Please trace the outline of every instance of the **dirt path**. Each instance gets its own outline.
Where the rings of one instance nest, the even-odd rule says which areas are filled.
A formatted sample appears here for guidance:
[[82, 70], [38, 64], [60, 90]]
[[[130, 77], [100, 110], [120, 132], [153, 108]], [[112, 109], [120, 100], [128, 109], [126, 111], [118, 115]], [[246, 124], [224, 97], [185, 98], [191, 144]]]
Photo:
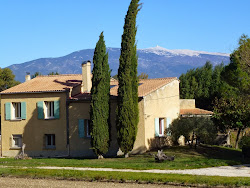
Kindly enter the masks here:
[[176, 174], [184, 174], [197, 175], [216, 176], [238, 177], [250, 177], [250, 163], [245, 165], [226, 166], [216, 167], [204, 168], [196, 169], [176, 170], [160, 170], [156, 169], [148, 170], [142, 170], [122, 169], [102, 168], [89, 168], [69, 167], [38, 167], [36, 168], [43, 169], [57, 169], [74, 170], [87, 171], [85, 170], [94, 171], [111, 171], [130, 172], [138, 172], [157, 173], [163, 173], [167, 174], [171, 173]]
[[114, 188], [112, 187], [119, 188], [160, 188], [181, 187], [179, 186], [160, 185], [156, 184], [142, 184], [126, 183], [122, 183], [102, 182], [96, 182], [76, 181], [59, 180], [43, 179], [36, 179], [16, 178], [0, 177], [0, 187], [3, 188], [17, 187], [20, 188], [27, 188], [27, 187], [31, 188], [35, 187], [36, 188], [65, 188], [71, 187], [78, 188], [92, 188], [96, 187], [107, 188]]

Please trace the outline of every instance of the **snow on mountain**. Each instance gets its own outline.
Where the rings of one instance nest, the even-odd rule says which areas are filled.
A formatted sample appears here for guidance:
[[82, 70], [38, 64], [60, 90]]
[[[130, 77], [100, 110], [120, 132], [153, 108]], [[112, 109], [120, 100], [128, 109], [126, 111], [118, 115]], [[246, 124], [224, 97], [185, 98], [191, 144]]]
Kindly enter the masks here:
[[229, 57], [230, 54], [223, 53], [209, 52], [201, 51], [197, 51], [185, 49], [173, 49], [175, 50], [166, 49], [157, 45], [158, 46], [144, 49], [139, 49], [142, 51], [146, 53], [154, 53], [158, 55], [163, 55], [168, 56], [172, 54], [176, 56], [199, 56], [200, 54], [213, 55], [225, 56]]

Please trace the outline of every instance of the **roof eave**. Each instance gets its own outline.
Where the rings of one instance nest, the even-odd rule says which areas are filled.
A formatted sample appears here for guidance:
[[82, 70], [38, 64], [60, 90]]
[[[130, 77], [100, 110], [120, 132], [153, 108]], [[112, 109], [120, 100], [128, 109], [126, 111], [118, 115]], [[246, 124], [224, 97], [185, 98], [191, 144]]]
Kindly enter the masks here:
[[4, 93], [0, 93], [0, 95], [13, 94], [27, 94], [42, 93], [59, 93], [68, 91], [66, 90], [56, 90], [54, 91], [42, 91], [28, 92], [14, 92]]

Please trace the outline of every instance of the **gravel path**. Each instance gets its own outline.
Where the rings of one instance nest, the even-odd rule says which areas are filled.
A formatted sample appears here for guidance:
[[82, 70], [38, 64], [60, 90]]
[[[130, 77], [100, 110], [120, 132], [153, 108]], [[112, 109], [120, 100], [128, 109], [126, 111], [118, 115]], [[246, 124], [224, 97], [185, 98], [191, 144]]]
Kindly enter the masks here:
[[75, 188], [92, 188], [96, 187], [107, 188], [114, 188], [112, 187], [119, 188], [160, 188], [181, 187], [179, 186], [166, 185], [150, 184], [144, 184], [126, 183], [122, 183], [102, 182], [96, 182], [76, 181], [59, 180], [43, 179], [36, 179], [18, 178], [10, 177], [12, 178], [4, 177], [0, 177], [0, 187], [3, 188], [11, 188], [9, 187], [16, 188], [14, 187], [23, 188], [28, 188], [26, 187], [33, 188], [46, 188], [70, 188], [68, 187]]
[[38, 167], [36, 168], [43, 169], [57, 169], [74, 170], [87, 171], [85, 170], [96, 171], [112, 171], [131, 172], [138, 172], [157, 173], [164, 173], [169, 174], [167, 173], [182, 174], [200, 175], [213, 176], [219, 176], [238, 177], [250, 177], [250, 164], [246, 164], [244, 165], [226, 166], [216, 167], [204, 168], [196, 169], [176, 170], [160, 170], [156, 169], [148, 170], [142, 170], [122, 169], [102, 168], [89, 168], [69, 167]]
[[[141, 172], [152, 173], [173, 174], [185, 174], [196, 175], [217, 176], [238, 177], [250, 177], [250, 164], [245, 164], [245, 165], [225, 166], [215, 167], [205, 168], [195, 169], [175, 170], [161, 170], [157, 169], [145, 170], [122, 169], [104, 168], [93, 168], [83, 167], [85, 168], [77, 167], [61, 167], [49, 166], [37, 167], [33, 167], [31, 168], [44, 169], [49, 169], [68, 170], [89, 171], [109, 171], [130, 172]], [[0, 166], [0, 168], [27, 168], [29, 167], [24, 167], [4, 166]]]

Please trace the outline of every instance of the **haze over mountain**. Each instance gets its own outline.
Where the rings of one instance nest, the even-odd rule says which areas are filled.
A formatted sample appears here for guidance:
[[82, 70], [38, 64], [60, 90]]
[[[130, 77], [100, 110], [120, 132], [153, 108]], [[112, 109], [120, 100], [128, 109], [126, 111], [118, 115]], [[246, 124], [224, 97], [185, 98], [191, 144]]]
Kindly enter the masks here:
[[[213, 65], [217, 65], [222, 62], [225, 64], [229, 63], [229, 54], [221, 53], [215, 53], [199, 51], [187, 50], [170, 50], [163, 48], [157, 45], [156, 47], [144, 49], [137, 49], [138, 59], [138, 75], [142, 72], [149, 74], [149, 78], [172, 77], [179, 77], [183, 73], [190, 69], [196, 68], [204, 65], [209, 60]], [[44, 76], [51, 72], [57, 72], [61, 74], [81, 74], [81, 63], [86, 60], [93, 60], [94, 49], [86, 49], [84, 50], [77, 51], [62, 57], [52, 58], [42, 58], [19, 64], [8, 66], [13, 72], [16, 76], [16, 80], [23, 82], [27, 71], [31, 73], [29, 74], [33, 74], [36, 72], [41, 72]], [[112, 70], [111, 76], [116, 75], [118, 70], [119, 64], [120, 48], [107, 48], [109, 55], [109, 63]]]

